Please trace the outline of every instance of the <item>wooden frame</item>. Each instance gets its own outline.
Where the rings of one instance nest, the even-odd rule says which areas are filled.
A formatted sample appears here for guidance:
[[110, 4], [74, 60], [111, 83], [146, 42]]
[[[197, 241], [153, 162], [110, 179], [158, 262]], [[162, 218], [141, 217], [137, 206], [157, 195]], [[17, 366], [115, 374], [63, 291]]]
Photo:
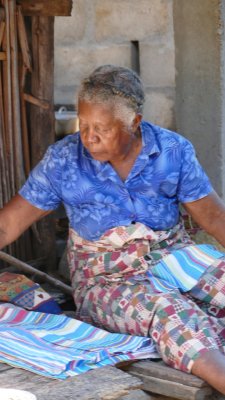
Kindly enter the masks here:
[[72, 8], [72, 0], [17, 0], [17, 4], [21, 6], [23, 15], [26, 16], [43, 16], [47, 17], [54, 16], [71, 16]]

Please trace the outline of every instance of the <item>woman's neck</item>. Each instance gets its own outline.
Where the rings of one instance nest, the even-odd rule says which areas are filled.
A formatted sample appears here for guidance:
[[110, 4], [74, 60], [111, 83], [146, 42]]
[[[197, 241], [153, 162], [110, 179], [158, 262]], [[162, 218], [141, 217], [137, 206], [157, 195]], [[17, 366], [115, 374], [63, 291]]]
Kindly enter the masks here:
[[138, 130], [137, 134], [134, 135], [130, 146], [126, 154], [125, 154], [120, 158], [114, 159], [116, 160], [111, 160], [110, 163], [114, 169], [123, 181], [125, 181], [129, 174], [137, 158], [141, 151], [142, 147], [142, 139], [140, 130]]

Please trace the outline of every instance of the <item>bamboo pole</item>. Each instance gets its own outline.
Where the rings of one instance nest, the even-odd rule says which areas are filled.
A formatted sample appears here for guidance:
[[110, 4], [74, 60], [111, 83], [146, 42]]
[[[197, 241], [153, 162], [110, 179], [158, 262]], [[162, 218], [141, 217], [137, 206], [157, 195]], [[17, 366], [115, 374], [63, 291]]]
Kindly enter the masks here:
[[12, 112], [12, 102], [11, 79], [11, 60], [10, 43], [9, 20], [9, 7], [8, 0], [3, 0], [5, 11], [5, 24], [6, 22], [5, 30], [5, 34], [3, 40], [3, 50], [7, 53], [7, 58], [2, 67], [3, 102], [4, 106], [4, 111], [3, 109], [4, 117], [4, 123], [5, 127], [4, 134], [5, 152], [7, 160], [7, 168], [9, 172], [9, 190], [6, 201], [8, 201], [15, 193], [14, 162], [13, 164], [12, 155], [14, 154], [13, 137], [13, 130], [12, 119], [13, 121]]
[[5, 28], [5, 22], [3, 21], [1, 21], [0, 28], [0, 47], [2, 44], [3, 39]]
[[0, 251], [0, 259], [12, 265], [13, 265], [23, 271], [30, 274], [34, 274], [50, 284], [58, 288], [63, 292], [72, 296], [73, 291], [71, 287], [70, 286], [65, 284], [61, 281], [57, 279], [54, 278], [46, 273], [40, 271], [26, 263], [21, 261], [14, 257], [5, 253], [2, 251]]
[[23, 63], [27, 70], [31, 72], [32, 71], [31, 60], [31, 56], [29, 48], [28, 42], [25, 25], [24, 20], [24, 18], [21, 11], [21, 6], [17, 6], [17, 19], [18, 35], [22, 57]]
[[7, 179], [5, 173], [6, 169], [4, 155], [4, 148], [2, 130], [3, 130], [2, 121], [1, 119], [0, 130], [0, 208], [2, 208], [5, 202], [5, 198], [7, 191]]
[[25, 175], [27, 178], [31, 169], [30, 154], [29, 142], [27, 120], [26, 103], [23, 94], [25, 86], [27, 73], [29, 71], [30, 73], [32, 69], [31, 66], [31, 57], [29, 49], [24, 20], [23, 16], [21, 12], [21, 7], [17, 5], [17, 24], [18, 36], [21, 52], [22, 59], [21, 61], [22, 65], [20, 69], [20, 93], [21, 113], [22, 135], [22, 141], [24, 164]]
[[[26, 122], [25, 101], [23, 100], [20, 85], [21, 80], [19, 74], [19, 69], [20, 53], [25, 57], [25, 63], [26, 69], [31, 69], [30, 59], [28, 55], [27, 42], [24, 45], [25, 37], [25, 27], [22, 25], [23, 17], [17, 13], [16, 0], [0, 0], [4, 8], [0, 7], [0, 47], [2, 45], [2, 49], [0, 48], [0, 59], [3, 52], [6, 54], [5, 60], [0, 63], [0, 118], [2, 122], [0, 136], [1, 134], [0, 143], [1, 147], [0, 154], [0, 166], [1, 202], [1, 206], [5, 204], [18, 190], [25, 181], [25, 176], [24, 165], [26, 165], [26, 174], [28, 175], [30, 168], [29, 158], [30, 152], [28, 138], [28, 134]], [[17, 255], [23, 259], [29, 259], [34, 257], [31, 251], [30, 230], [22, 235], [20, 239], [7, 247], [8, 253]], [[20, 26], [21, 40], [23, 39], [23, 43], [18, 48], [18, 26]], [[17, 24], [18, 18], [20, 22]]]
[[11, 54], [11, 77], [12, 99], [13, 99], [12, 104], [13, 128], [14, 154], [14, 168], [16, 180], [15, 191], [18, 191], [24, 182], [25, 178], [23, 163], [22, 153], [22, 144], [21, 121], [20, 106], [19, 83], [18, 60], [17, 28], [16, 30], [16, 13], [15, 0], [8, 0], [9, 6], [9, 35]]
[[17, 5], [17, 23], [18, 37], [21, 51], [22, 59], [22, 65], [20, 69], [20, 83], [19, 87], [20, 91], [21, 115], [22, 133], [22, 139], [24, 163], [24, 168], [26, 177], [28, 177], [31, 168], [29, 143], [28, 132], [27, 120], [26, 105], [24, 97], [24, 91], [26, 80], [27, 71], [32, 72], [31, 61], [31, 55], [29, 49], [28, 42], [24, 20], [23, 16], [21, 12], [21, 7]]
[[[7, 165], [6, 154], [6, 148], [4, 140], [5, 135], [4, 133], [5, 129], [4, 118], [3, 97], [2, 90], [2, 65], [0, 65], [0, 174], [1, 180], [0, 178], [1, 185], [0, 190], [1, 194], [0, 203], [0, 207], [4, 207], [3, 206], [7, 200], [8, 196], [9, 188], [9, 177]], [[3, 22], [0, 22], [0, 28], [1, 26]]]

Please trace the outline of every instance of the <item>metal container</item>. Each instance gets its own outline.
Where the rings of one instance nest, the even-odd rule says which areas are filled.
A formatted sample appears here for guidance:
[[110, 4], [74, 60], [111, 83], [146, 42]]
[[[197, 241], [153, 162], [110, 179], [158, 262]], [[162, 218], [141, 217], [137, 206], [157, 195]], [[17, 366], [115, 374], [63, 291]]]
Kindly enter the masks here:
[[55, 112], [55, 128], [56, 136], [59, 137], [79, 131], [79, 123], [77, 115], [78, 114], [74, 111], [68, 111], [66, 107], [62, 106], [63, 107], [60, 107], [58, 111]]

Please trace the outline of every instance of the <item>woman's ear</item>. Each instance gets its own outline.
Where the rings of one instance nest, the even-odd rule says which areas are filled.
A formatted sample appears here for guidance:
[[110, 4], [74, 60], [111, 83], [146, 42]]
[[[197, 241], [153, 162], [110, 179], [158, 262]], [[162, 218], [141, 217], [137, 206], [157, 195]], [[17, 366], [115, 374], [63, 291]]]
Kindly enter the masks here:
[[133, 120], [132, 125], [132, 129], [134, 133], [136, 132], [141, 122], [142, 118], [142, 114], [136, 114]]

